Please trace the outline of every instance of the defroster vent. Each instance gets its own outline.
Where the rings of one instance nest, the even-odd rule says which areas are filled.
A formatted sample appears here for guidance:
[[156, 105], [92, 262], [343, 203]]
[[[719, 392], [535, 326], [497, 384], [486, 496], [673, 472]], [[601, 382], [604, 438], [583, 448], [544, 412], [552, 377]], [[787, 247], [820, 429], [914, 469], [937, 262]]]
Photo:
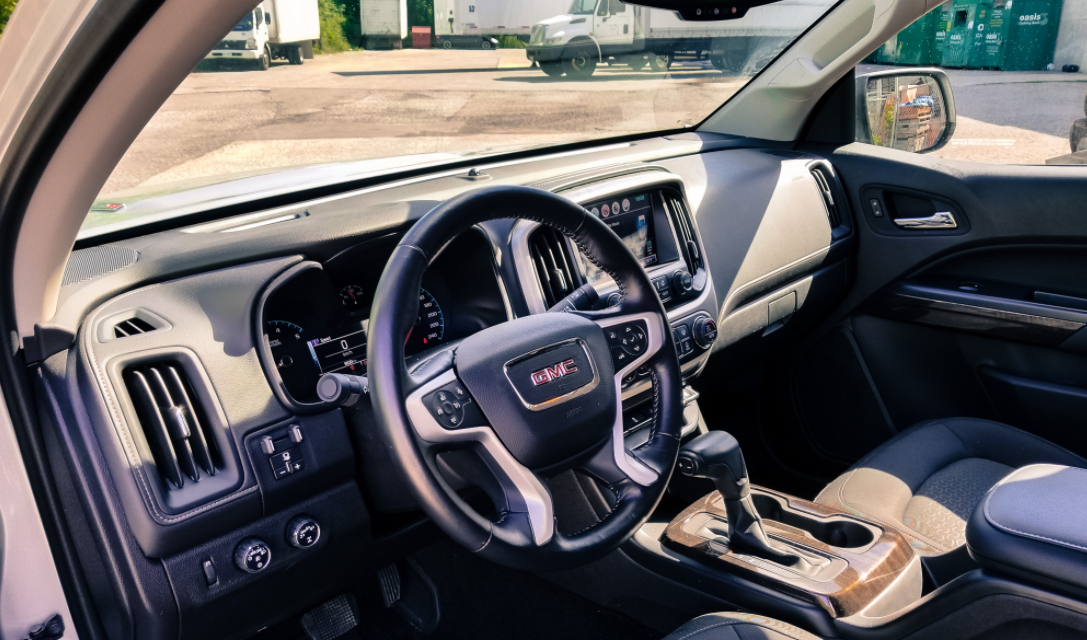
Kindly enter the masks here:
[[542, 225], [531, 233], [528, 244], [531, 257], [547, 307], [553, 306], [580, 286], [580, 282], [577, 269], [565, 238], [561, 233], [549, 227]]
[[198, 483], [219, 473], [224, 469], [224, 458], [217, 448], [212, 424], [203, 408], [199, 404], [183, 368], [176, 362], [165, 361], [128, 367], [123, 373], [124, 381], [135, 410], [139, 424], [158, 470], [170, 491], [180, 490], [188, 483]]

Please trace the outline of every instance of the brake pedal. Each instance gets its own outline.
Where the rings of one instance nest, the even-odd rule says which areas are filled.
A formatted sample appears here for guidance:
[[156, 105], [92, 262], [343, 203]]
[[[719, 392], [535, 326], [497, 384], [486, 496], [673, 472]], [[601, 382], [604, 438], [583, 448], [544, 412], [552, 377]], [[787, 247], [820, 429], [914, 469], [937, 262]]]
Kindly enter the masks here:
[[334, 640], [354, 629], [358, 624], [358, 613], [357, 604], [352, 594], [342, 594], [318, 606], [301, 617], [301, 624], [309, 640]]

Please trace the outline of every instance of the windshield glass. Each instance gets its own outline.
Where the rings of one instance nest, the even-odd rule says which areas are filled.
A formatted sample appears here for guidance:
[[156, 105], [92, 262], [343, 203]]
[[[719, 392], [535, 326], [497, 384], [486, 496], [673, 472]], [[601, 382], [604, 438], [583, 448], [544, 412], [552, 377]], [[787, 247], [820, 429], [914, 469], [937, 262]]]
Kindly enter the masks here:
[[252, 30], [254, 20], [252, 11], [244, 17], [233, 29], [233, 31], [247, 31]]
[[229, 31], [153, 117], [113, 171], [85, 221], [83, 236], [306, 188], [506, 152], [694, 127], [709, 116], [827, 11], [837, 0], [786, 0], [753, 8], [741, 19], [712, 22], [682, 22], [675, 13], [604, 0], [593, 18], [572, 15], [597, 11], [596, 0], [419, 0], [265, 0], [258, 8], [278, 25], [274, 32], [254, 31], [252, 13], [234, 28], [251, 32], [242, 37]]
[[574, 0], [570, 9], [570, 13], [574, 15], [591, 15], [596, 7], [596, 0]]

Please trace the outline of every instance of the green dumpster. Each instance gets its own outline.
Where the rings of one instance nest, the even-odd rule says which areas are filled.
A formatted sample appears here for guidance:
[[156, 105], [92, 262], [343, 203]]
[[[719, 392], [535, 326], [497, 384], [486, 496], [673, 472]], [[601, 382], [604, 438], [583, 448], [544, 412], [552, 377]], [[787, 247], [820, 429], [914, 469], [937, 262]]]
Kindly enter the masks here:
[[1000, 69], [1004, 66], [1005, 44], [1008, 34], [1008, 22], [1006, 18], [1008, 11], [1003, 2], [998, 2], [992, 7], [987, 21], [983, 23], [984, 31], [984, 41], [977, 53], [975, 65], [980, 68]]
[[1008, 71], [1027, 70], [1043, 70], [1052, 62], [1060, 18], [1061, 0], [1013, 0], [1005, 5], [1005, 12], [1007, 35], [1004, 45], [1004, 58], [1001, 68]]
[[952, 5], [946, 45], [943, 52], [942, 61], [943, 66], [950, 67], [967, 67], [974, 41], [974, 20], [979, 7], [976, 3], [957, 2]]
[[932, 46], [930, 54], [931, 64], [939, 66], [943, 64], [944, 52], [947, 46], [948, 39], [951, 23], [952, 9], [950, 3], [945, 3], [939, 8], [938, 12], [934, 11], [937, 15], [934, 31]]
[[937, 21], [941, 12], [934, 10], [924, 15], [884, 44], [874, 54], [876, 62], [882, 64], [892, 64], [914, 66], [924, 66], [932, 63], [933, 43], [936, 33]]
[[968, 25], [969, 34], [967, 41], [968, 58], [966, 67], [973, 68], [980, 68], [985, 67], [983, 57], [985, 53], [985, 38], [993, 7], [993, 2], [978, 2], [974, 14], [973, 19]]

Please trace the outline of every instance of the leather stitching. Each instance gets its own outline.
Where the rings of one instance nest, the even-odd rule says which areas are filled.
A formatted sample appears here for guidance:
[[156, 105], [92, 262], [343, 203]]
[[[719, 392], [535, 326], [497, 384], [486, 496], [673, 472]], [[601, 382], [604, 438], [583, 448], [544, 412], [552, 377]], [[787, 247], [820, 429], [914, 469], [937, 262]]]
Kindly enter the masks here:
[[571, 234], [567, 234], [570, 238], [577, 246], [583, 255], [595, 266], [600, 270], [608, 274], [615, 282], [619, 290], [620, 297], [620, 301], [626, 297], [626, 290], [623, 281], [619, 278], [613, 270], [606, 267], [593, 255], [588, 250], [583, 241]]
[[663, 435], [658, 432], [659, 426], [659, 394], [660, 386], [656, 372], [650, 367], [651, 384], [654, 393], [653, 398], [651, 423], [652, 422], [650, 435], [646, 442], [640, 445], [633, 450], [635, 452], [647, 447], [655, 440], [658, 435]]
[[[994, 526], [1004, 531], [1016, 534], [1023, 537], [1049, 542], [1062, 546], [1082, 551], [1087, 551], [1087, 546], [1080, 545], [1055, 538], [1044, 536], [1034, 533], [1021, 531], [1000, 523], [990, 514], [990, 502], [996, 491], [991, 491], [985, 500], [984, 511], [987, 520]], [[998, 488], [1007, 481], [1014, 477], [1016, 473], [1012, 473], [997, 485]], [[1083, 472], [1084, 470], [1071, 467], [1066, 467], [1069, 469]]]

